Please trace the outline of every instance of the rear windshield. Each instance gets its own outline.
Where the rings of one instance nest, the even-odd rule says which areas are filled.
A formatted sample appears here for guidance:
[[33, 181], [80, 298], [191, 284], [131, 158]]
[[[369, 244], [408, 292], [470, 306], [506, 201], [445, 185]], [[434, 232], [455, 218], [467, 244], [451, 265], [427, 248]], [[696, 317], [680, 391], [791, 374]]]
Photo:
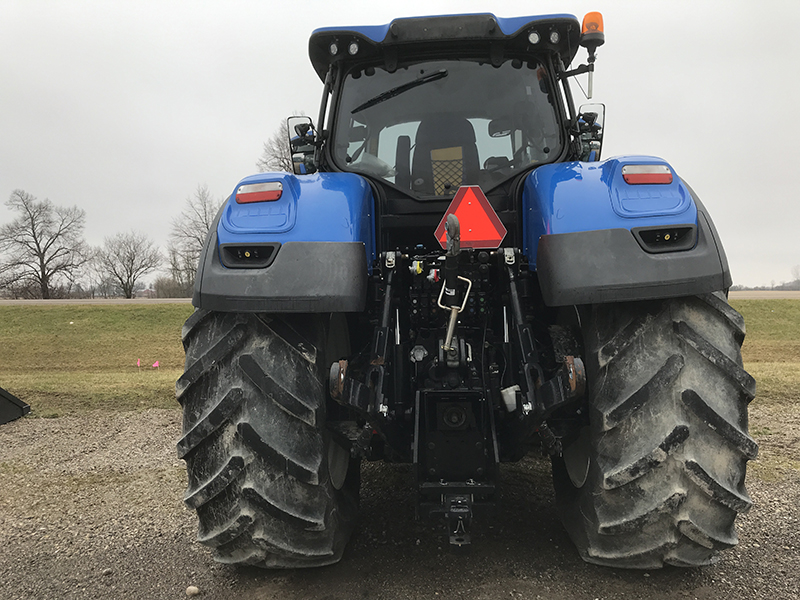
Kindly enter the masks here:
[[353, 70], [347, 74], [337, 106], [338, 115], [332, 141], [333, 158], [338, 168], [379, 178], [417, 197], [439, 197], [453, 195], [460, 185], [480, 185], [486, 191], [529, 166], [553, 160], [559, 155], [561, 139], [545, 69], [534, 62], [506, 61], [498, 68], [484, 62], [465, 60], [418, 62], [390, 73], [381, 67]]

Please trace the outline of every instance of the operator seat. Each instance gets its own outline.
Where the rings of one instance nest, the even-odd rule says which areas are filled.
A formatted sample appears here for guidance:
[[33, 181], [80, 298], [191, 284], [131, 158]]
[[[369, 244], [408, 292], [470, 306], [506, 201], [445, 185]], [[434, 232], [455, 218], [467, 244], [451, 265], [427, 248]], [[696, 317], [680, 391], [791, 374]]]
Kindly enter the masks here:
[[459, 116], [446, 114], [432, 117], [422, 121], [417, 129], [411, 176], [411, 190], [424, 195], [453, 195], [461, 185], [477, 184], [480, 167], [474, 129], [467, 119]]

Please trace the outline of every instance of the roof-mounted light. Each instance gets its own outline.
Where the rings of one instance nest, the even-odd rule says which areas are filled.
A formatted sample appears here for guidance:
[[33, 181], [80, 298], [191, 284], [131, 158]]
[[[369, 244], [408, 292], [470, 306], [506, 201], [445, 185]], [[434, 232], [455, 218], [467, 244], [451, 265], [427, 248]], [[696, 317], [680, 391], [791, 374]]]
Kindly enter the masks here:
[[351, 41], [348, 47], [348, 52], [351, 56], [355, 56], [357, 54], [359, 50], [359, 46], [358, 42], [355, 41]]
[[332, 56], [335, 56], [338, 52], [339, 50], [338, 45], [335, 41], [331, 43], [329, 47], [329, 51]]
[[558, 44], [560, 40], [560, 35], [558, 31], [556, 30], [552, 30], [549, 35], [549, 39], [552, 44]]
[[282, 183], [277, 181], [269, 182], [250, 184], [240, 186], [236, 192], [236, 202], [240, 204], [273, 201], [280, 199], [282, 192]]
[[591, 12], [586, 14], [583, 20], [580, 44], [588, 49], [592, 56], [595, 50], [604, 43], [604, 37], [603, 18], [601, 12]]
[[670, 184], [673, 180], [673, 175], [670, 168], [666, 165], [626, 165], [622, 167], [622, 175], [625, 182], [631, 185], [648, 184]]
[[528, 35], [528, 40], [530, 44], [534, 45], [538, 44], [541, 40], [541, 38], [540, 34], [536, 31], [530, 31]]

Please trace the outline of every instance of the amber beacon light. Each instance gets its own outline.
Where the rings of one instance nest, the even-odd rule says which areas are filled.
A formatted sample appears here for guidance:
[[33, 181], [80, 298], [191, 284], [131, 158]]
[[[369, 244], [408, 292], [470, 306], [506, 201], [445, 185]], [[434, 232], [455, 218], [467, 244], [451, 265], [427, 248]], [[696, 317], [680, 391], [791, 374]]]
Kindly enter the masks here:
[[592, 56], [596, 48], [604, 43], [604, 35], [603, 18], [601, 12], [591, 12], [586, 14], [583, 20], [582, 25], [581, 45], [587, 48]]
[[583, 20], [582, 25], [580, 44], [587, 49], [588, 55], [588, 85], [587, 98], [591, 98], [593, 94], [593, 76], [596, 48], [604, 44], [603, 18], [601, 12], [591, 12], [586, 14]]

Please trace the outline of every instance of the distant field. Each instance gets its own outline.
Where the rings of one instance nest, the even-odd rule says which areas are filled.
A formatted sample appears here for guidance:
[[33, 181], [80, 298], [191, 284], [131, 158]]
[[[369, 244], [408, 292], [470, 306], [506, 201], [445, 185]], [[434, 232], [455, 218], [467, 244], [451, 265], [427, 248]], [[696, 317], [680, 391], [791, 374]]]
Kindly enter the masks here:
[[[183, 371], [183, 351], [180, 339], [181, 325], [194, 309], [190, 304], [122, 305], [92, 305], [73, 304], [52, 306], [36, 305], [0, 306], [0, 385], [32, 406], [31, 416], [52, 417], [89, 409], [132, 410], [155, 407], [175, 408], [174, 383]], [[158, 360], [159, 368], [151, 367]]]
[[743, 349], [743, 359], [747, 370], [757, 379], [757, 403], [764, 405], [785, 406], [800, 410], [800, 300], [735, 300], [730, 303], [745, 316], [747, 333]]
[[[156, 407], [175, 408], [174, 383], [183, 371], [183, 351], [180, 340], [181, 325], [194, 309], [188, 304], [38, 305], [0, 305], [0, 385], [30, 404], [33, 416], [50, 417], [92, 409], [127, 410]], [[743, 350], [745, 365], [758, 382], [757, 403], [765, 407], [796, 410], [800, 407], [800, 300], [733, 300], [731, 304], [745, 316], [747, 336]], [[160, 368], [150, 366], [158, 360]]]

